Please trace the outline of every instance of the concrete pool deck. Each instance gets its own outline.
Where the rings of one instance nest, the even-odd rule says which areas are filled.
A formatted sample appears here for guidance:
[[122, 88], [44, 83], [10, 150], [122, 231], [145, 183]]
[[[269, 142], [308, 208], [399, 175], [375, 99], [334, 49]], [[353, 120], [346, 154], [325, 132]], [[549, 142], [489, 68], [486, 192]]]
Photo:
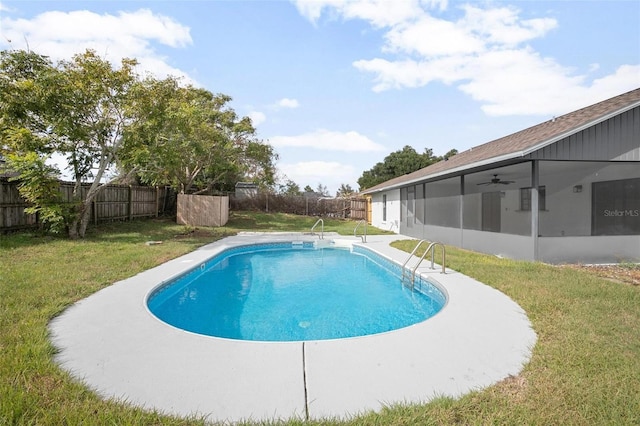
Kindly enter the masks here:
[[[391, 332], [357, 338], [300, 342], [252, 342], [208, 337], [180, 330], [161, 322], [148, 311], [145, 298], [155, 287], [186, 270], [195, 267], [224, 250], [235, 246], [272, 241], [317, 241], [319, 237], [298, 233], [243, 233], [213, 243], [166, 263], [114, 284], [73, 305], [50, 323], [49, 330], [53, 344], [58, 350], [55, 362], [104, 398], [112, 398], [149, 409], [181, 416], [198, 415], [213, 421], [235, 422], [245, 420], [347, 418], [398, 403], [423, 403], [439, 396], [457, 397], [474, 390], [482, 389], [519, 372], [530, 358], [537, 337], [524, 311], [503, 293], [452, 270], [443, 275], [425, 260], [417, 271], [433, 280], [447, 293], [448, 302], [438, 314], [424, 322]], [[368, 236], [364, 246], [402, 264], [409, 254], [389, 246], [390, 241], [406, 238], [400, 235]], [[325, 239], [361, 244], [359, 239], [325, 234]]]

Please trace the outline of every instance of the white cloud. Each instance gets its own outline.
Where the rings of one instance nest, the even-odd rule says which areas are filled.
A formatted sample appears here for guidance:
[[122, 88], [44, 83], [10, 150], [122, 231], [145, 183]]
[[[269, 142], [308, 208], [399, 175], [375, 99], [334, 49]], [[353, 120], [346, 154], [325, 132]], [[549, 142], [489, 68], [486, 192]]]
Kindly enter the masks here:
[[444, 19], [435, 15], [449, 6], [446, 1], [429, 0], [400, 2], [402, 10], [390, 15], [387, 6], [398, 2], [360, 0], [352, 1], [323, 0], [312, 2], [310, 7], [306, 2], [295, 2], [302, 14], [315, 23], [325, 13], [333, 13], [346, 19], [359, 19], [369, 22], [372, 27], [384, 28], [384, 45], [380, 47], [386, 57], [354, 60], [353, 67], [374, 75], [373, 91], [378, 92], [393, 89], [422, 87], [434, 81], [455, 86], [482, 104], [482, 110], [489, 115], [542, 115], [561, 114], [638, 87], [640, 83], [639, 64], [621, 65], [616, 71], [597, 80], [590, 80], [587, 75], [597, 69], [592, 66], [582, 74], [533, 49], [528, 43], [542, 37], [559, 28], [558, 20], [548, 17], [525, 19], [516, 7], [472, 4], [466, 4], [457, 8], [459, 17]]
[[[382, 27], [396, 24], [411, 18], [421, 12], [420, 2], [416, 0], [403, 0], [399, 1], [377, 0], [292, 0], [301, 15], [310, 21], [315, 24], [319, 21], [323, 14], [328, 13], [331, 17], [336, 16], [341, 16], [347, 19], [363, 19], [368, 21], [373, 25], [377, 27]], [[442, 9], [442, 4], [446, 9], [446, 1], [433, 0], [426, 3], [433, 3]]]
[[344, 132], [338, 132], [321, 129], [312, 133], [308, 133], [295, 136], [277, 136], [269, 138], [269, 142], [275, 147], [288, 147], [311, 148], [322, 150], [344, 151], [349, 152], [366, 151], [384, 151], [385, 147], [372, 141], [369, 138], [354, 131]]
[[558, 26], [557, 20], [550, 18], [542, 18], [526, 20], [520, 19], [518, 9], [509, 6], [505, 7], [485, 9], [469, 5], [462, 6], [465, 13], [465, 17], [455, 24], [466, 32], [478, 34], [485, 43], [508, 46], [513, 46], [545, 35], [550, 31]]
[[247, 115], [251, 120], [254, 127], [259, 125], [265, 122], [267, 118], [265, 114], [259, 111], [252, 111], [247, 114]]
[[353, 186], [353, 184], [357, 179], [358, 173], [352, 165], [336, 162], [314, 161], [308, 162], [303, 162], [282, 164], [278, 166], [279, 170], [290, 179], [302, 187], [309, 185], [314, 188], [320, 183], [328, 187], [330, 194], [334, 195], [341, 183], [348, 183]]
[[[601, 100], [611, 97], [614, 94], [622, 93], [631, 89], [637, 88], [640, 84], [640, 64], [638, 65], [623, 65], [617, 68], [613, 74], [594, 80], [591, 87], [593, 91], [599, 94]], [[635, 82], [635, 86], [629, 88], [629, 82]]]
[[476, 53], [485, 49], [485, 45], [479, 37], [456, 23], [434, 18], [428, 15], [424, 15], [420, 19], [392, 27], [385, 36], [386, 42], [384, 50], [388, 52], [404, 52], [426, 57], [434, 57], [446, 55], [452, 55]]
[[294, 99], [287, 98], [283, 98], [276, 102], [275, 106], [279, 108], [286, 108], [295, 109], [299, 107], [300, 106], [298, 100]]
[[[115, 64], [119, 64], [121, 57], [136, 58], [139, 62], [138, 71], [149, 72], [160, 78], [170, 75], [184, 78], [188, 83], [194, 83], [186, 73], [170, 65], [167, 60], [154, 49], [154, 43], [176, 48], [184, 48], [192, 43], [189, 28], [168, 17], [154, 13], [146, 8], [133, 12], [120, 12], [116, 14], [100, 14], [84, 10], [65, 12], [54, 11], [46, 12], [29, 19], [13, 19], [7, 16], [0, 17], [0, 24], [4, 38], [11, 40], [10, 46], [16, 49], [29, 49], [38, 53], [49, 56], [54, 60], [68, 59], [75, 54], [84, 52], [88, 48], [93, 49], [101, 56]], [[10, 47], [5, 40], [0, 40], [0, 47]]]
[[398, 89], [403, 87], [414, 88], [423, 86], [433, 81], [439, 81], [446, 84], [451, 84], [458, 81], [462, 75], [467, 75], [465, 57], [461, 56], [459, 57], [447, 57], [429, 61], [404, 60], [392, 61], [377, 58], [372, 60], [363, 60], [354, 62], [353, 65], [360, 70], [375, 73], [375, 84], [373, 88], [374, 92], [379, 92], [394, 88]]
[[448, 0], [421, 0], [421, 3], [429, 8], [433, 9], [437, 9], [440, 11], [444, 11], [447, 9], [448, 5]]

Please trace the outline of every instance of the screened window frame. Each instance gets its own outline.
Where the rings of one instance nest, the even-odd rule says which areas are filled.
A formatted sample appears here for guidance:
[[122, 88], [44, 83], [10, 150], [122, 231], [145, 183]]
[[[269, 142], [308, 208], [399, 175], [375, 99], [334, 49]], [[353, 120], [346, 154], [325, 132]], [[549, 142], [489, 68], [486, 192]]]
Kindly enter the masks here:
[[382, 196], [382, 219], [385, 223], [387, 220], [387, 196], [388, 195], [384, 194]]
[[[520, 189], [519, 211], [531, 211], [531, 195], [533, 187], [524, 187]], [[546, 186], [542, 185], [538, 187], [538, 211], [546, 211]]]

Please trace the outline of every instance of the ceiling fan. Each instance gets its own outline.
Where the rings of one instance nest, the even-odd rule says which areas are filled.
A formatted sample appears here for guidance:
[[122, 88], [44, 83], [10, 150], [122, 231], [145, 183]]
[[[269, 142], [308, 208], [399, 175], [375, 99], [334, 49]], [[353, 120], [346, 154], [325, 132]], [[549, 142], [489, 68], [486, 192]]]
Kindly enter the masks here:
[[515, 183], [515, 181], [503, 180], [499, 179], [497, 174], [492, 175], [495, 176], [489, 181], [476, 184], [479, 185], [494, 185], [498, 184], [507, 185], [513, 183]]

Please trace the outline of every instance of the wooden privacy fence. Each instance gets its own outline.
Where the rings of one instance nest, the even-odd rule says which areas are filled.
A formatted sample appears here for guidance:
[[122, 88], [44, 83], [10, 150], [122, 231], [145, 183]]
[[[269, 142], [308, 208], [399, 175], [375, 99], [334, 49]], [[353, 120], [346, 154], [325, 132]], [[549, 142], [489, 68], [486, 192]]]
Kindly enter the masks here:
[[232, 210], [258, 210], [268, 212], [289, 213], [294, 214], [314, 216], [322, 216], [354, 219], [358, 220], [362, 219], [366, 219], [366, 200], [360, 197], [342, 198], [328, 198], [301, 196], [295, 196], [279, 194], [260, 193], [255, 196], [249, 198], [245, 197], [240, 198], [232, 196], [230, 203]]
[[[169, 187], [162, 188], [138, 186], [108, 185], [98, 194], [92, 203], [91, 222], [95, 224], [101, 222], [117, 220], [130, 220], [143, 217], [156, 217], [172, 206], [172, 201], [175, 195]], [[7, 231], [35, 226], [39, 224], [37, 215], [25, 214], [24, 209], [30, 205], [20, 197], [17, 186], [17, 182], [11, 182], [3, 177], [0, 181], [0, 231]], [[64, 202], [73, 202], [73, 193], [74, 183], [60, 182], [60, 191]], [[90, 188], [90, 184], [84, 184], [81, 188], [83, 198]]]
[[183, 194], [178, 194], [177, 203], [177, 223], [192, 226], [201, 226], [218, 227], [223, 226], [227, 223], [229, 216], [229, 196], [223, 196], [195, 195]]
[[0, 178], [0, 230], [8, 230], [25, 228], [37, 225], [37, 217], [33, 214], [26, 214], [23, 210], [31, 205], [20, 196], [16, 182], [9, 182], [7, 178]]
[[367, 199], [363, 198], [353, 198], [350, 200], [351, 212], [351, 218], [358, 220], [368, 220], [367, 213]]

